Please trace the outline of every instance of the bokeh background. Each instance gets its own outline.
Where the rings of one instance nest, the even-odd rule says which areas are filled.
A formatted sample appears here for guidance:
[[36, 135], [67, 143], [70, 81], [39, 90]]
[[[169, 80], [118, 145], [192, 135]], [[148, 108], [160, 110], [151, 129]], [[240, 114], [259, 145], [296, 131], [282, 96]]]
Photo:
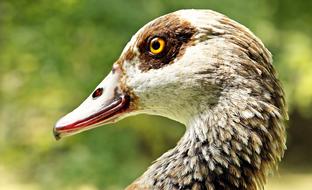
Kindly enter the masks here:
[[161, 0], [152, 1], [138, 0], [116, 1], [108, 0], [0, 0], [0, 190], [50, 190], [55, 189], [74, 190], [115, 190], [123, 188], [141, 174], [152, 161], [175, 144], [184, 131], [184, 127], [177, 123], [164, 118], [153, 116], [138, 116], [125, 119], [117, 124], [99, 128], [56, 142], [52, 134], [52, 128], [56, 120], [82, 102], [110, 70], [112, 64], [119, 56], [124, 46], [135, 32], [143, 25], [152, 19], [169, 12], [184, 8], [212, 9], [225, 14], [250, 28], [274, 54], [274, 64], [283, 83], [287, 96], [290, 119], [288, 123], [288, 150], [277, 174], [268, 181], [267, 190], [312, 189], [312, 38], [312, 1], [305, 0], [264, 0], [254, 1], [234, 0], [169, 1]]

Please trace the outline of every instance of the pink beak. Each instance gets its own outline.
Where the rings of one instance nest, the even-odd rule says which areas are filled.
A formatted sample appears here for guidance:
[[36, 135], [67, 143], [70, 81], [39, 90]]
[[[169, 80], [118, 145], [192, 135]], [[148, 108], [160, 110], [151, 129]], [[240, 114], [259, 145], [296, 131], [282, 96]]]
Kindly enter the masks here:
[[120, 85], [120, 81], [122, 76], [122, 70], [118, 64], [114, 64], [112, 71], [109, 74], [96, 88], [96, 90], [77, 108], [60, 119], [56, 124], [53, 131], [54, 135], [57, 140], [64, 136], [68, 136], [93, 128], [106, 124], [115, 122], [120, 116], [129, 111], [130, 100], [130, 96], [123, 92]]

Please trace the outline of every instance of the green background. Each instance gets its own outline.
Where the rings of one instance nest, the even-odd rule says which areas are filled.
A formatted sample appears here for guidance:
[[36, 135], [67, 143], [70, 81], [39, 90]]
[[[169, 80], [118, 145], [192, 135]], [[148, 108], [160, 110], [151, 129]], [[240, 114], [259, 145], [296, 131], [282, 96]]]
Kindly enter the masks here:
[[185, 8], [212, 9], [221, 12], [250, 28], [272, 52], [275, 66], [286, 91], [290, 117], [288, 124], [288, 149], [278, 174], [269, 180], [268, 189], [274, 190], [283, 189], [310, 189], [312, 185], [312, 125], [312, 23], [312, 1], [274, 0], [252, 1], [237, 0], [165, 1], [138, 1], [130, 0], [126, 1], [76, 0], [0, 0], [0, 189], [46, 189], [67, 189], [90, 190], [105, 189], [109, 190], [122, 189], [142, 173], [152, 161], [175, 144], [184, 131], [184, 127], [177, 123], [164, 118], [153, 116], [137, 116], [125, 119], [117, 124], [98, 128], [57, 142], [53, 139], [52, 128], [57, 119], [81, 103], [110, 70], [113, 62], [118, 58], [124, 46], [135, 32], [147, 22], [163, 14]]

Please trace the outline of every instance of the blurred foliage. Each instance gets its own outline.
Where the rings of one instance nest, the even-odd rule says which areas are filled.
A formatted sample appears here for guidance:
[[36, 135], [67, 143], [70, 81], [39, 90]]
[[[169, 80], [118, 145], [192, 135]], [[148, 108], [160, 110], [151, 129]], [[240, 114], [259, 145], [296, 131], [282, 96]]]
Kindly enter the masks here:
[[[274, 62], [285, 88], [290, 112], [288, 150], [283, 166], [289, 169], [307, 168], [311, 164], [311, 160], [312, 110], [312, 11], [311, 13], [312, 1], [270, 0], [257, 1], [229, 0], [172, 1], [158, 0], [154, 1], [132, 0], [125, 1], [91, 0], [56, 0], [52, 1], [36, 0], [0, 0], [0, 7], [0, 176], [2, 180], [9, 178], [16, 183], [25, 184], [17, 189], [120, 189], [128, 184], [141, 174], [154, 159], [176, 143], [184, 130], [180, 124], [160, 117], [140, 116], [126, 119], [113, 126], [103, 127], [57, 142], [52, 137], [52, 127], [57, 119], [78, 105], [93, 89], [109, 71], [113, 62], [117, 59], [125, 44], [140, 27], [152, 19], [169, 12], [184, 8], [212, 9], [225, 14], [248, 27], [263, 40], [274, 56]], [[0, 180], [0, 189], [5, 189], [5, 182]]]

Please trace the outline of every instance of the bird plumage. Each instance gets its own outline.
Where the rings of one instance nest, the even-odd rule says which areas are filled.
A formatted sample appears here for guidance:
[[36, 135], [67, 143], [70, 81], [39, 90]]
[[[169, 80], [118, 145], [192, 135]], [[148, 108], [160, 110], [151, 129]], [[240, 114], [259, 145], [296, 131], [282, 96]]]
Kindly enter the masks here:
[[[283, 122], [287, 117], [283, 90], [274, 70], [270, 53], [256, 36], [245, 27], [221, 14], [210, 10], [181, 10], [158, 18], [146, 25], [135, 34], [127, 45], [114, 66], [120, 70], [119, 88], [121, 93], [127, 94], [130, 102], [124, 110], [129, 110], [120, 115], [118, 119], [131, 115], [142, 113], [161, 115], [185, 124], [186, 132], [175, 147], [164, 154], [152, 164], [146, 172], [126, 189], [161, 189], [232, 190], [253, 190], [262, 189], [268, 174], [276, 168], [284, 153], [286, 140], [285, 129]], [[165, 51], [161, 54], [154, 55], [148, 50], [150, 38], [159, 37], [166, 41]]]

